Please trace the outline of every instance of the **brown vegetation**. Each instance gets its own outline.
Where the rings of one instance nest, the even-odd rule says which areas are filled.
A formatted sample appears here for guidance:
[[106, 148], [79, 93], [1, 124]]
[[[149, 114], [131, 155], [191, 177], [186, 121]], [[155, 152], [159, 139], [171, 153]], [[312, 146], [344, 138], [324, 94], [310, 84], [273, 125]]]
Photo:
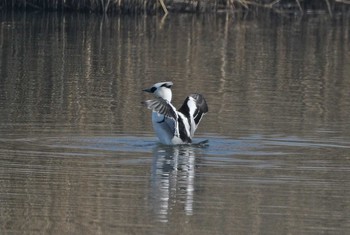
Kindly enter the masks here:
[[174, 12], [207, 12], [249, 10], [264, 8], [270, 9], [279, 12], [299, 13], [312, 12], [327, 12], [332, 15], [335, 12], [344, 11], [348, 11], [350, 6], [350, 0], [213, 0], [127, 0], [72, 0], [68, 1], [56, 0], [3, 0], [0, 4], [0, 9], [7, 10], [34, 10], [57, 11], [82, 11], [89, 12], [112, 13], [155, 13], [159, 11], [167, 14], [168, 10]]

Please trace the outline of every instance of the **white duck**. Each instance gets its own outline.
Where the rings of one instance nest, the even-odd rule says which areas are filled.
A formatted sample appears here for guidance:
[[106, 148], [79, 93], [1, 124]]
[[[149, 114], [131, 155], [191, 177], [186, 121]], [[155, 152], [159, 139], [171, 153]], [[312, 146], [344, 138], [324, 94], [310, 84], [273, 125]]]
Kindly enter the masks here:
[[191, 143], [196, 129], [204, 114], [208, 112], [208, 107], [204, 97], [200, 94], [195, 93], [188, 96], [179, 110], [178, 110], [171, 104], [172, 96], [171, 88], [173, 84], [172, 82], [160, 82], [153, 85], [151, 88], [145, 89], [143, 91], [155, 94], [156, 99], [148, 100], [143, 103], [147, 108], [153, 110], [152, 119], [153, 127], [161, 143], [168, 145], [174, 145]]

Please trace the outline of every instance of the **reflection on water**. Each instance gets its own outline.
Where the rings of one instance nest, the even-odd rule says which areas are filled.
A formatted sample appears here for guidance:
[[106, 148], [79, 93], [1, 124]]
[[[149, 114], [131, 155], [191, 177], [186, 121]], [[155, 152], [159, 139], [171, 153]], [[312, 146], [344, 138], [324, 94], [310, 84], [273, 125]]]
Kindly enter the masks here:
[[[44, 138], [1, 138], [0, 173], [1, 182], [0, 197], [2, 201], [1, 216], [1, 229], [14, 233], [24, 231], [42, 231], [58, 234], [64, 232], [85, 232], [93, 234], [99, 230], [102, 234], [113, 233], [117, 230], [122, 233], [155, 233], [178, 234], [182, 232], [196, 234], [230, 233], [232, 231], [250, 231], [255, 234], [267, 229], [283, 235], [290, 230], [298, 234], [310, 231], [318, 232], [330, 229], [336, 233], [346, 233], [349, 228], [344, 218], [348, 218], [349, 192], [348, 187], [350, 167], [348, 157], [350, 142], [338, 139], [322, 140], [272, 136], [253, 136], [237, 139], [210, 137], [208, 146], [181, 146], [171, 147], [158, 144], [154, 137], [106, 136], [64, 136]], [[317, 225], [325, 221], [324, 227]]]
[[192, 146], [178, 146], [174, 147], [168, 146], [162, 146], [160, 145], [155, 148], [153, 153], [152, 174], [152, 197], [154, 201], [153, 205], [156, 207], [156, 212], [159, 216], [161, 221], [168, 222], [168, 215], [170, 210], [175, 206], [174, 203], [178, 203], [183, 204], [184, 210], [186, 215], [192, 215], [193, 211], [193, 202], [195, 167], [195, 153]]
[[145, 97], [139, 91], [157, 81], [174, 80], [174, 103], [178, 108], [187, 95], [194, 92], [203, 93], [207, 98], [211, 111], [205, 118], [205, 130], [201, 126], [198, 132], [219, 133], [225, 136], [244, 135], [248, 130], [250, 134], [261, 133], [289, 133], [309, 135], [316, 130], [334, 131], [349, 135], [348, 121], [350, 100], [348, 92], [350, 88], [349, 48], [349, 21], [331, 22], [325, 19], [309, 19], [301, 20], [265, 18], [258, 20], [239, 21], [225, 15], [207, 17], [190, 15], [170, 16], [162, 24], [158, 17], [122, 17], [100, 18], [96, 16], [47, 14], [6, 15], [2, 16], [0, 41], [1, 53], [0, 103], [2, 108], [2, 121], [16, 130], [36, 130], [40, 127], [48, 132], [64, 130], [106, 132], [133, 133], [142, 131], [150, 132], [149, 117], [140, 103]]
[[[331, 20], [320, 17], [291, 18], [264, 16], [258, 19], [246, 18], [228, 14], [206, 15], [169, 15], [165, 20], [157, 16], [126, 16], [104, 17], [75, 14], [45, 14], [33, 12], [25, 14], [3, 13], [0, 17], [0, 232], [14, 234], [30, 233], [61, 234], [323, 234], [349, 234], [350, 195], [349, 186], [350, 109], [349, 20], [345, 18]], [[141, 89], [164, 79], [173, 81], [174, 104], [178, 107], [186, 96], [194, 91], [204, 93], [211, 111], [204, 117], [194, 141], [209, 139], [209, 146], [191, 146], [169, 147], [158, 145], [152, 129], [150, 113], [139, 103], [146, 99]]]

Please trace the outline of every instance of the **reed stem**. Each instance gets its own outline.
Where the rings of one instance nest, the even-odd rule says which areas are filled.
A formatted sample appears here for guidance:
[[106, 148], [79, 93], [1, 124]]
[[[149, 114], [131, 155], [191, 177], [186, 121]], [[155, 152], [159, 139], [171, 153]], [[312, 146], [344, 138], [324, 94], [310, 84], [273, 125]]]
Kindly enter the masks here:
[[319, 10], [327, 11], [331, 17], [334, 11], [342, 11], [346, 8], [350, 12], [350, 0], [311, 0], [305, 1], [297, 0], [293, 1], [283, 0], [195, 0], [110, 0], [26, 0], [0, 0], [0, 9], [5, 10], [15, 10], [19, 9], [24, 10], [57, 10], [64, 11], [64, 10], [75, 11], [100, 12], [104, 14], [109, 13], [154, 13], [157, 11], [163, 11], [166, 16], [169, 11], [176, 12], [205, 12], [221, 10], [230, 11], [249, 11], [260, 8], [267, 8], [281, 12], [290, 11], [298, 11], [302, 13], [306, 11]]

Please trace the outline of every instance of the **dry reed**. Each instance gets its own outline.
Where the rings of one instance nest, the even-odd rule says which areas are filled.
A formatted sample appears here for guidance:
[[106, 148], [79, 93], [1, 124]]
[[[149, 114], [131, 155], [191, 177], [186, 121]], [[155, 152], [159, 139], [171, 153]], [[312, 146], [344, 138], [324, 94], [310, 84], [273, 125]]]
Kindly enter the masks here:
[[177, 12], [205, 12], [226, 11], [249, 10], [261, 8], [266, 8], [278, 11], [289, 12], [301, 12], [301, 13], [313, 11], [326, 11], [331, 15], [336, 11], [348, 11], [350, 7], [350, 0], [68, 0], [2, 0], [0, 3], [0, 9], [5, 10], [32, 10], [55, 11], [82, 11], [89, 12], [112, 13], [155, 13], [159, 11], [166, 14], [170, 11]]

